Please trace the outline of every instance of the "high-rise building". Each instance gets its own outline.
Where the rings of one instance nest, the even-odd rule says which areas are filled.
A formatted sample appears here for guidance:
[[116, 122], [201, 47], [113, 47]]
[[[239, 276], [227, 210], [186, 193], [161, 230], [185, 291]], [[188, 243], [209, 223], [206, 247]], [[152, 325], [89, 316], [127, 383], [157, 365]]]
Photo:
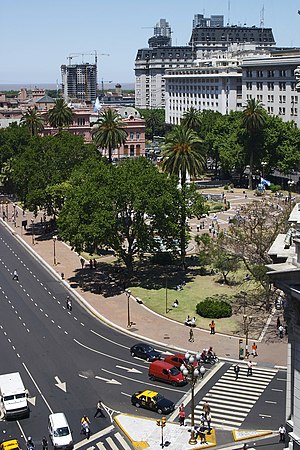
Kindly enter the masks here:
[[94, 102], [96, 100], [97, 84], [97, 68], [96, 64], [82, 63], [83, 64], [61, 65], [62, 83], [62, 88], [63, 96], [66, 101], [73, 100], [75, 99], [80, 101], [84, 101], [88, 103]]
[[224, 25], [224, 16], [222, 15], [212, 15], [208, 18], [205, 18], [203, 14], [195, 14], [194, 17], [193, 22], [193, 26], [192, 24], [193, 29], [197, 27], [223, 27]]

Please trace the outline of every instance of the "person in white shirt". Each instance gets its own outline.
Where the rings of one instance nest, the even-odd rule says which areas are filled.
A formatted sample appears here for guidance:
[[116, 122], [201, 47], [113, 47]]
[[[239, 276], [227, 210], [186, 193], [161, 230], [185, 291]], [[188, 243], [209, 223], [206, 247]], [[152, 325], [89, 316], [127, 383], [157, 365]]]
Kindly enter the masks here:
[[284, 426], [282, 425], [284, 424], [281, 424], [278, 431], [279, 432], [279, 436], [280, 438], [279, 442], [285, 442], [285, 438], [286, 430]]

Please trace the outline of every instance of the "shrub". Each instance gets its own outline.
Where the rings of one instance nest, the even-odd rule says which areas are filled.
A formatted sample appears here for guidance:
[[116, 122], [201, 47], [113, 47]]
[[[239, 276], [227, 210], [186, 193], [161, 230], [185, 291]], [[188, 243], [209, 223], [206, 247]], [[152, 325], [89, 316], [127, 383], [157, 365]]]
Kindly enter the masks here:
[[224, 185], [223, 189], [226, 190], [230, 189], [229, 188], [227, 184], [225, 185]]
[[273, 194], [274, 193], [280, 191], [282, 189], [281, 185], [276, 185], [272, 183], [271, 184], [269, 187], [269, 188]]
[[196, 305], [196, 311], [200, 316], [215, 319], [227, 317], [232, 317], [232, 306], [228, 301], [221, 299], [227, 296], [219, 296], [217, 295], [213, 297], [208, 297], [204, 300]]

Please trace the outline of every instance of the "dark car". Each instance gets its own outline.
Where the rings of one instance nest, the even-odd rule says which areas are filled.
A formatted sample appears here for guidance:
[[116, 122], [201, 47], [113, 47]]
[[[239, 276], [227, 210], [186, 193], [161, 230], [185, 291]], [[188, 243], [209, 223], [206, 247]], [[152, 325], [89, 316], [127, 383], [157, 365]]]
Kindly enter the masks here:
[[158, 412], [160, 414], [168, 414], [174, 411], [176, 405], [171, 401], [163, 397], [163, 396], [156, 392], [148, 390], [143, 391], [139, 391], [132, 395], [131, 399], [131, 403], [137, 407], [141, 407]]
[[144, 359], [148, 361], [152, 361], [156, 360], [161, 359], [161, 353], [155, 350], [151, 345], [144, 343], [140, 343], [133, 345], [130, 350], [130, 352], [133, 357], [136, 356], [140, 358]]

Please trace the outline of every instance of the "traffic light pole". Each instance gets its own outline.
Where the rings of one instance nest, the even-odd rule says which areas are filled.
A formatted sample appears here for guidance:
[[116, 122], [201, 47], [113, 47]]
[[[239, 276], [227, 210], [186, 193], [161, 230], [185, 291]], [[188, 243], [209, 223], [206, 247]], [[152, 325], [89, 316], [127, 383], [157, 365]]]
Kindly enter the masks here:
[[164, 443], [164, 439], [163, 430], [166, 425], [166, 417], [162, 417], [162, 419], [160, 420], [156, 420], [156, 424], [161, 428], [161, 443], [160, 445], [163, 449], [165, 445]]

